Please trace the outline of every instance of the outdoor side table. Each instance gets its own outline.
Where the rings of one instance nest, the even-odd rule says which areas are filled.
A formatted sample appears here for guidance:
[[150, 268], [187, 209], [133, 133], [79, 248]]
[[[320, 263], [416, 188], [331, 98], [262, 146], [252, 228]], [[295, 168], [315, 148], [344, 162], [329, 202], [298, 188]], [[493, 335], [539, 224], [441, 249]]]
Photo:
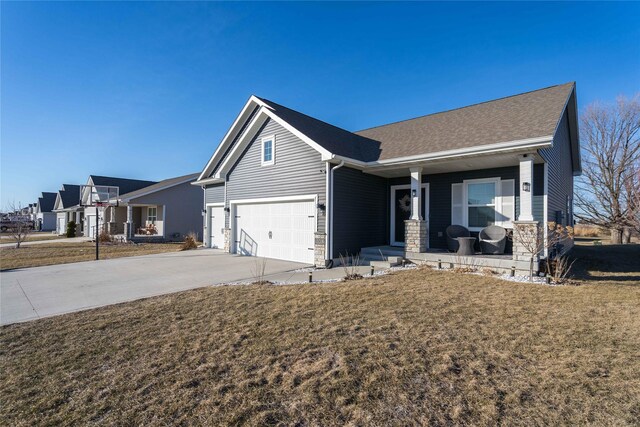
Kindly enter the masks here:
[[476, 238], [474, 237], [458, 237], [457, 240], [459, 243], [459, 247], [457, 253], [459, 255], [474, 255], [475, 253], [474, 246]]

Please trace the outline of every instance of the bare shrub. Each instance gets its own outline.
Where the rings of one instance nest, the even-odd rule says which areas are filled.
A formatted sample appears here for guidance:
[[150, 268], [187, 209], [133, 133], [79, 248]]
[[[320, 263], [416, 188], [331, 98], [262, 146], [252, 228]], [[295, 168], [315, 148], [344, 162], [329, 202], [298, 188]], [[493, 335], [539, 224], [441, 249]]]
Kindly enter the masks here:
[[467, 273], [476, 272], [478, 269], [478, 264], [476, 258], [456, 255], [454, 259], [455, 259], [454, 264], [454, 268], [453, 268], [455, 272]]
[[266, 284], [270, 284], [271, 282], [265, 279], [267, 263], [267, 259], [263, 258], [255, 257], [254, 265], [251, 269], [251, 273], [253, 278], [253, 284], [257, 284], [261, 285]]
[[360, 264], [360, 259], [359, 255], [350, 255], [348, 252], [345, 257], [341, 254], [339, 255], [342, 268], [344, 269], [345, 275], [344, 280], [355, 280], [360, 279], [364, 276], [358, 273], [358, 267]]
[[100, 243], [110, 243], [113, 241], [112, 237], [105, 229], [101, 230], [99, 234], [98, 239]]
[[197, 249], [198, 246], [197, 241], [197, 237], [195, 233], [193, 232], [189, 232], [191, 233], [188, 233], [183, 242], [181, 246], [181, 251]]
[[551, 279], [554, 284], [566, 284], [573, 276], [572, 269], [576, 260], [566, 255], [560, 255], [551, 260], [547, 260], [546, 265], [545, 263], [546, 272], [551, 278]]

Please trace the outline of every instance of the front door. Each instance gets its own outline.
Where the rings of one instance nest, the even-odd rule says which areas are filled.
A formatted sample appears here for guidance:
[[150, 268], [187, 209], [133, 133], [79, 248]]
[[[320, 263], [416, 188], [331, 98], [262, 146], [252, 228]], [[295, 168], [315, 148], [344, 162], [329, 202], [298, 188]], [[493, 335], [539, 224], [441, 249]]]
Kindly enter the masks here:
[[[390, 240], [392, 246], [404, 246], [405, 238], [405, 221], [411, 218], [411, 190], [409, 185], [391, 186], [391, 204], [390, 208], [391, 216], [390, 233], [391, 231]], [[421, 214], [423, 219], [428, 220], [429, 206], [429, 189], [428, 184], [422, 184], [422, 199]]]

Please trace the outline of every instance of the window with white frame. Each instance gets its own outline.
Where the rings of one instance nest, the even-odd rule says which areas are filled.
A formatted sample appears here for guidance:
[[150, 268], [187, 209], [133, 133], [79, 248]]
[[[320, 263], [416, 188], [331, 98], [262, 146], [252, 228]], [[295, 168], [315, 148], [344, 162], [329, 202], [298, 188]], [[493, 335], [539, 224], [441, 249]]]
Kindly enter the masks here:
[[466, 187], [467, 201], [467, 221], [469, 229], [482, 228], [495, 224], [496, 218], [496, 182], [479, 182], [477, 183], [467, 183]]
[[452, 200], [451, 215], [451, 223], [465, 226], [472, 231], [478, 231], [490, 225], [499, 225], [511, 229], [515, 214], [514, 180], [501, 180], [497, 177], [488, 179], [466, 180], [462, 183], [452, 184], [451, 191]]
[[148, 207], [147, 214], [147, 221], [153, 224], [155, 224], [157, 220], [157, 207]]
[[270, 136], [268, 137], [262, 138], [261, 161], [261, 165], [273, 165], [275, 161], [275, 136]]

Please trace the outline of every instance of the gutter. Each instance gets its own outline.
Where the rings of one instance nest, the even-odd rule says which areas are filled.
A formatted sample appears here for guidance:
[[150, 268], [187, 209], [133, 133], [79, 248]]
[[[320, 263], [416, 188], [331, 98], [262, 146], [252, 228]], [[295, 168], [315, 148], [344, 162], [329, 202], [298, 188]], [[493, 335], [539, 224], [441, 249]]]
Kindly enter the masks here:
[[334, 203], [333, 197], [334, 193], [333, 189], [334, 185], [334, 172], [345, 165], [345, 161], [343, 159], [338, 165], [331, 169], [330, 174], [329, 186], [330, 194], [328, 198], [330, 202], [329, 235], [330, 246], [329, 249], [329, 258], [330, 262], [333, 262], [333, 235]]

